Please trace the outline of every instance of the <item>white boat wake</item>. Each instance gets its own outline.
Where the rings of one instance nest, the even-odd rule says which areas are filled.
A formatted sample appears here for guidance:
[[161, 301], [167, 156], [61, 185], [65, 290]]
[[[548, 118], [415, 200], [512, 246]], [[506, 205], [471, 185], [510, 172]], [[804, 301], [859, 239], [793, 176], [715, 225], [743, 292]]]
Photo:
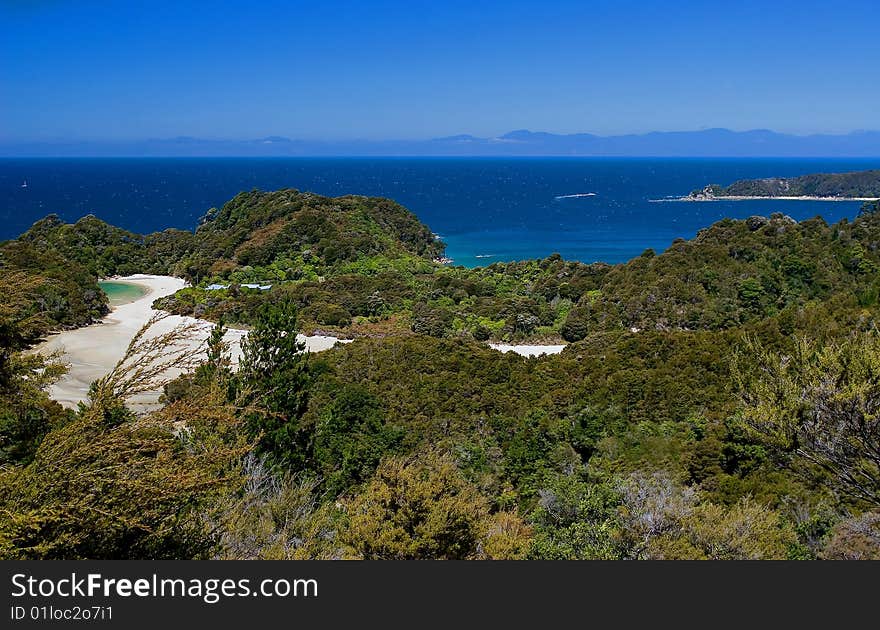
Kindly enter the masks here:
[[560, 195], [554, 197], [558, 200], [562, 199], [577, 198], [590, 197], [597, 196], [597, 193], [593, 192], [587, 193], [581, 193], [565, 195]]

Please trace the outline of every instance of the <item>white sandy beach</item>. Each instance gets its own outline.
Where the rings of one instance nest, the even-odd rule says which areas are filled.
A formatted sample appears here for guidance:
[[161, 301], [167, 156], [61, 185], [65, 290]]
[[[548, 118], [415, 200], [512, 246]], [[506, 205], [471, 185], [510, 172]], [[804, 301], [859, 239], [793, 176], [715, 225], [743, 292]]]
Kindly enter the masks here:
[[[35, 348], [35, 352], [61, 352], [62, 359], [69, 367], [68, 373], [50, 388], [50, 396], [67, 407], [75, 407], [78, 403], [87, 399], [90, 384], [108, 373], [122, 357], [131, 339], [157, 311], [152, 308], [153, 301], [172, 294], [185, 286], [185, 281], [173, 277], [138, 274], [112, 280], [137, 285], [147, 291], [144, 295], [128, 303], [117, 306], [98, 324], [53, 335]], [[183, 324], [193, 324], [198, 328], [190, 340], [193, 348], [203, 345], [210, 332], [212, 323], [190, 317], [171, 315], [166, 317], [153, 327], [151, 334], [161, 334]], [[564, 349], [565, 345], [523, 345], [489, 344], [493, 349], [503, 352], [511, 352], [528, 357], [557, 354]], [[299, 335], [309, 352], [319, 352], [350, 341], [322, 335], [308, 336]], [[247, 331], [229, 328], [225, 339], [229, 344], [233, 364], [239, 360], [241, 352], [240, 344]], [[129, 402], [134, 408], [145, 409], [157, 404], [161, 392], [155, 391], [133, 397]]]
[[[174, 293], [185, 286], [184, 280], [171, 277], [139, 274], [113, 280], [137, 285], [147, 290], [145, 295], [131, 302], [115, 307], [102, 323], [53, 335], [33, 350], [40, 352], [61, 351], [63, 361], [69, 365], [69, 372], [49, 390], [50, 396], [65, 406], [75, 407], [78, 402], [86, 400], [90, 383], [108, 373], [122, 357], [133, 335], [157, 312], [152, 307], [153, 301]], [[190, 340], [194, 348], [202, 345], [208, 337], [212, 323], [189, 317], [169, 316], [154, 326], [153, 335], [167, 332], [182, 324], [196, 324], [197, 332]], [[331, 348], [338, 342], [349, 342], [328, 336], [300, 336], [308, 351], [317, 352]], [[240, 358], [240, 340], [248, 333], [244, 330], [230, 329], [226, 336], [234, 363]], [[129, 402], [136, 408], [144, 408], [156, 404], [160, 395], [158, 391], [133, 397]]]
[[522, 356], [529, 357], [558, 354], [567, 346], [563, 345], [518, 345], [496, 344], [489, 344], [490, 347], [501, 352], [513, 352]]

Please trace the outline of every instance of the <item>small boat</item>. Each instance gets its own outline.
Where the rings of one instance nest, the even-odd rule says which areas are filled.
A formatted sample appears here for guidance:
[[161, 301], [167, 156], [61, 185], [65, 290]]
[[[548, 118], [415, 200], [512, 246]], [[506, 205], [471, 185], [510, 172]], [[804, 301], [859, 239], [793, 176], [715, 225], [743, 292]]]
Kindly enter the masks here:
[[21, 188], [27, 188], [28, 186], [27, 182], [25, 179], [21, 185]]

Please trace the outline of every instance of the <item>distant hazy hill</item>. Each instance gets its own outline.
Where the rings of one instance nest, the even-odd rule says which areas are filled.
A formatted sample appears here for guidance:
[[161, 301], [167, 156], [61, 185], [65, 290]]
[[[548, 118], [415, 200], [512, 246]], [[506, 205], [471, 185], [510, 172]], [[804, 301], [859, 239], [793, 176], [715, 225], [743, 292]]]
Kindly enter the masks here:
[[0, 155], [13, 157], [24, 156], [319, 156], [344, 155], [367, 156], [550, 156], [554, 155], [687, 157], [692, 156], [736, 157], [871, 157], [880, 156], [880, 131], [861, 131], [843, 135], [818, 135], [799, 136], [764, 130], [737, 132], [725, 129], [709, 130], [604, 136], [582, 133], [565, 135], [521, 130], [490, 138], [462, 135], [422, 140], [352, 141], [308, 141], [275, 136], [249, 140], [211, 140], [189, 137], [123, 142], [19, 143], [0, 144]]
[[744, 196], [765, 197], [796, 196], [813, 197], [867, 198], [880, 198], [880, 169], [856, 172], [821, 174], [812, 174], [790, 178], [774, 178], [747, 180], [739, 180], [726, 187], [713, 184], [701, 190], [691, 192], [691, 196], [695, 198], [738, 197]]

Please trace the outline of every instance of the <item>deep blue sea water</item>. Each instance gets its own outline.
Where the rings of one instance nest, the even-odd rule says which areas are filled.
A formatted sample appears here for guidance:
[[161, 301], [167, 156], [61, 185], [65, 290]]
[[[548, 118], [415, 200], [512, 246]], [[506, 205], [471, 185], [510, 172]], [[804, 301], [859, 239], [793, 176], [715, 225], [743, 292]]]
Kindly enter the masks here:
[[[0, 159], [0, 239], [15, 237], [44, 215], [55, 212], [69, 222], [91, 213], [115, 225], [141, 233], [172, 227], [192, 229], [208, 208], [221, 205], [241, 190], [291, 187], [326, 195], [359, 194], [391, 197], [409, 208], [448, 243], [447, 253], [459, 264], [471, 266], [500, 261], [543, 257], [557, 251], [566, 258], [584, 261], [622, 262], [650, 247], [662, 252], [677, 237], [692, 238], [698, 230], [722, 218], [783, 212], [799, 220], [820, 215], [830, 222], [858, 214], [859, 202], [753, 201], [700, 203], [650, 203], [652, 199], [681, 195], [709, 183], [727, 184], [738, 179], [879, 168], [880, 160], [854, 159], [703, 159], [513, 158], [127, 158], [123, 159]], [[587, 193], [597, 193], [587, 197], [566, 197]]]

